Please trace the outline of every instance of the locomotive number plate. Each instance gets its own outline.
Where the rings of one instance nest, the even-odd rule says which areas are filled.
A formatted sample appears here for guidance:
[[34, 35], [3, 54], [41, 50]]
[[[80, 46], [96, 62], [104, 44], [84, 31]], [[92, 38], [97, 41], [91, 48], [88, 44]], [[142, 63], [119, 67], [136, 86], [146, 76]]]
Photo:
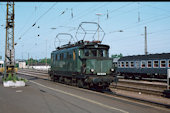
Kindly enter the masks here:
[[106, 73], [97, 73], [97, 75], [106, 75]]

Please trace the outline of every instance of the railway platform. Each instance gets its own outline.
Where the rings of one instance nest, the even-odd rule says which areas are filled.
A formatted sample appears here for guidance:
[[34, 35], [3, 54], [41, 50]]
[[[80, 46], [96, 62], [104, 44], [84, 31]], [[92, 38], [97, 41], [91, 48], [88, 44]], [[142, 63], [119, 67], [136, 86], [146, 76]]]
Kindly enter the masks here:
[[34, 113], [52, 113], [56, 112], [63, 113], [88, 113], [122, 113], [137, 113], [135, 112], [141, 113], [145, 112], [156, 113], [169, 113], [169, 109], [151, 105], [129, 100], [114, 96], [108, 96], [104, 94], [84, 89], [78, 88], [56, 83], [42, 79], [34, 77], [28, 76], [24, 76], [30, 81], [26, 83], [26, 87], [16, 87], [4, 88], [1, 83], [0, 86], [0, 107], [1, 105], [0, 113]]

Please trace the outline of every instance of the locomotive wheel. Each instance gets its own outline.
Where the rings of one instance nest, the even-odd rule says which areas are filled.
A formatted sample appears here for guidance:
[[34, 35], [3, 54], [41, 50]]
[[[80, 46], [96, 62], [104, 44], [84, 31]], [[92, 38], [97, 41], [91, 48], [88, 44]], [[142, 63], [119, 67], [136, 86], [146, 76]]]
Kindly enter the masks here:
[[63, 78], [61, 77], [59, 77], [59, 83], [63, 83]]
[[82, 80], [78, 80], [77, 85], [79, 88], [83, 88], [84, 86], [84, 84]]

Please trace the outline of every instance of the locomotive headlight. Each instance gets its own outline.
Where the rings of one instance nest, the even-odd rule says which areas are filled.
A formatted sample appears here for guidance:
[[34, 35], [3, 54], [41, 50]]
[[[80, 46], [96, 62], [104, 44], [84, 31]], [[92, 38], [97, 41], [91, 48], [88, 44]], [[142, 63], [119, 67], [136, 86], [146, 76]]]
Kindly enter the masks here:
[[90, 69], [91, 72], [94, 72], [94, 69]]
[[110, 69], [112, 73], [114, 70], [113, 68]]

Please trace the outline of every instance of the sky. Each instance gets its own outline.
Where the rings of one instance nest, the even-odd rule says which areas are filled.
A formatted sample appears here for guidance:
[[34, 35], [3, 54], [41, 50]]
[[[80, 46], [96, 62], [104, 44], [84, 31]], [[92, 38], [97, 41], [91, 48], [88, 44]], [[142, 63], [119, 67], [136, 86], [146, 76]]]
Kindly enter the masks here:
[[[145, 51], [144, 52], [145, 32], [145, 25], [147, 28], [147, 50], [149, 54], [162, 53], [169, 53], [170, 51], [170, 2], [15, 2], [15, 22], [14, 35], [15, 43], [18, 43], [15, 47], [15, 59], [27, 59], [31, 57], [35, 59], [41, 59], [46, 57], [50, 59], [51, 52], [57, 47], [63, 44], [67, 44], [70, 38], [72, 42], [83, 39], [82, 29], [78, 29], [81, 22], [95, 22], [96, 24], [83, 24], [82, 26], [88, 33], [92, 33], [96, 32], [98, 26], [98, 22], [103, 31], [99, 30], [99, 37], [98, 35], [98, 31], [94, 37], [95, 40], [99, 39], [100, 40], [102, 39], [104, 32], [105, 33], [102, 43], [110, 46], [109, 55], [122, 53], [123, 56], [134, 55], [143, 55]], [[5, 32], [6, 18], [6, 2], [0, 2], [0, 54], [4, 61], [5, 47], [5, 38], [6, 30]], [[93, 40], [92, 35], [88, 34], [84, 40]], [[69, 35], [57, 35], [60, 33], [64, 33], [71, 34], [73, 38]]]

